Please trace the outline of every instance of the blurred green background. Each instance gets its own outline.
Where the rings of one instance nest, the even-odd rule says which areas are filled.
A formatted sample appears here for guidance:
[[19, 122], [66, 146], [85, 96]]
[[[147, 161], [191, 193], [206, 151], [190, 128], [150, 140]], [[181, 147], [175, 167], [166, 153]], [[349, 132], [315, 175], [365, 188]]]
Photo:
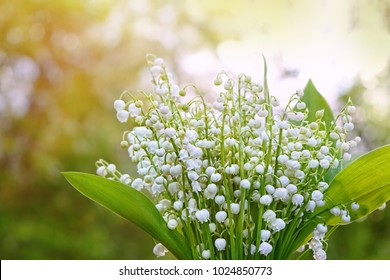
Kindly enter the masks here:
[[[297, 88], [291, 86], [303, 87], [308, 77], [314, 76], [314, 82], [335, 108], [339, 108], [350, 95], [358, 109], [355, 127], [364, 141], [360, 151], [370, 150], [390, 142], [390, 67], [390, 1], [299, 1], [210, 1], [173, 1], [151, 0], [128, 1], [88, 0], [18, 0], [10, 1], [0, 0], [0, 259], [155, 259], [151, 251], [155, 241], [131, 224], [83, 197], [64, 180], [59, 172], [71, 170], [95, 173], [94, 162], [100, 158], [116, 163], [121, 170], [134, 173], [134, 167], [130, 164], [125, 151], [119, 148], [123, 130], [129, 129], [129, 124], [125, 125], [117, 123], [112, 104], [123, 90], [135, 91], [147, 87], [149, 77], [145, 67], [145, 55], [151, 53], [164, 58], [181, 83], [196, 83], [211, 98], [209, 89], [216, 73], [223, 69], [236, 73], [261, 70], [261, 60], [252, 61], [250, 56], [265, 53], [269, 59], [271, 90], [274, 83], [276, 96], [283, 89], [282, 84], [289, 86], [288, 94]], [[329, 242], [328, 259], [390, 259], [390, 209], [370, 215], [366, 221], [339, 228]]]

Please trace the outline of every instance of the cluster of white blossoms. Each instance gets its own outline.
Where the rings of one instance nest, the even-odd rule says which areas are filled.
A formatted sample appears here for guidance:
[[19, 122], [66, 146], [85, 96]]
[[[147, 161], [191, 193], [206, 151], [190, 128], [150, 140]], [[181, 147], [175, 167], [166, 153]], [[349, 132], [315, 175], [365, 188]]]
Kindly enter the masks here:
[[[316, 112], [314, 121], [308, 121], [308, 109], [302, 99], [304, 92], [299, 89], [292, 95], [285, 108], [281, 108], [279, 100], [269, 94], [267, 86], [252, 81], [250, 77], [242, 74], [235, 81], [222, 71], [213, 82], [221, 91], [213, 104], [207, 104], [200, 94], [190, 100], [187, 93], [192, 89], [196, 89], [193, 85], [181, 87], [177, 84], [161, 58], [147, 57], [154, 87], [151, 93], [140, 92], [143, 96], [142, 101], [125, 92], [114, 104], [118, 120], [123, 123], [133, 118], [136, 125], [124, 134], [121, 146], [127, 149], [131, 160], [137, 165], [138, 179], [119, 172], [114, 165], [101, 160], [97, 162], [97, 174], [119, 181], [133, 188], [150, 194], [170, 230], [179, 230], [193, 245], [192, 251], [194, 259], [270, 259], [280, 257], [287, 243], [293, 239], [295, 229], [305, 222], [309, 215], [325, 204], [327, 184], [324, 178], [328, 171], [339, 167], [342, 161], [351, 159], [351, 151], [359, 143], [360, 138], [349, 139], [346, 135], [354, 129], [351, 115], [356, 109], [350, 102], [342, 109], [335, 122], [328, 128], [325, 122], [323, 109]], [[324, 224], [318, 224], [308, 245], [315, 259], [326, 259], [326, 254], [323, 245], [328, 227]], [[350, 220], [349, 212], [360, 207], [356, 203], [342, 209], [337, 206], [331, 210], [332, 214], [340, 217], [345, 223]], [[160, 243], [153, 250], [158, 257], [164, 255], [166, 250]]]

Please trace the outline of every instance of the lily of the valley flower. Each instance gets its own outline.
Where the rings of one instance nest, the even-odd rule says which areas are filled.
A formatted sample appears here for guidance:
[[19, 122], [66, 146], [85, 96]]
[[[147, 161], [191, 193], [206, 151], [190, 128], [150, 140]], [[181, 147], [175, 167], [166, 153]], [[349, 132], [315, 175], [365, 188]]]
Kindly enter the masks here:
[[[353, 150], [360, 141], [359, 136], [351, 139], [350, 134], [354, 127], [352, 115], [357, 109], [349, 102], [341, 111], [334, 123], [326, 124], [324, 109], [312, 113], [303, 99], [305, 93], [300, 89], [294, 92], [285, 106], [280, 106], [280, 101], [269, 93], [265, 82], [264, 87], [242, 73], [235, 80], [222, 71], [213, 82], [218, 88], [215, 99], [209, 105], [201, 95], [191, 96], [196, 89], [194, 85], [181, 86], [176, 82], [162, 59], [149, 56], [148, 60], [154, 89], [151, 93], [143, 93], [143, 98], [136, 99], [126, 92], [113, 104], [119, 122], [125, 123], [134, 118], [134, 127], [124, 133], [120, 146], [126, 149], [131, 160], [137, 167], [138, 176], [134, 178], [127, 174], [120, 173], [115, 166], [102, 160], [97, 163], [97, 175], [117, 180], [130, 187], [149, 194], [155, 201], [155, 205], [170, 230], [178, 231], [188, 239], [195, 259], [239, 258], [244, 256], [255, 259], [273, 258], [277, 248], [283, 248], [295, 237], [291, 229], [305, 225], [311, 214], [325, 205], [327, 185], [325, 177], [328, 171], [338, 168], [343, 160], [349, 160]], [[308, 243], [315, 259], [326, 259], [325, 244], [327, 225], [319, 224], [313, 231], [312, 239]], [[359, 203], [353, 202], [348, 205], [335, 206], [329, 212], [345, 223], [351, 220], [351, 212], [359, 210]], [[165, 255], [166, 251], [162, 244], [157, 244], [152, 251], [159, 257]], [[315, 119], [309, 118], [309, 114], [315, 115]]]

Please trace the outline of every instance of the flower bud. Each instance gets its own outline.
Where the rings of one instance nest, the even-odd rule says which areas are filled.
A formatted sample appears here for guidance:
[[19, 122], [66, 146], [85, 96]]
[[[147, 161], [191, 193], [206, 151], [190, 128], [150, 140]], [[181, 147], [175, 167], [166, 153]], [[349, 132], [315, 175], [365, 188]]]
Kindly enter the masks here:
[[272, 185], [267, 185], [266, 184], [265, 189], [267, 192], [267, 193], [272, 195], [273, 193], [274, 195], [275, 189]]
[[264, 166], [260, 164], [255, 167], [255, 171], [259, 174], [263, 174], [264, 172]]
[[245, 189], [249, 189], [251, 185], [250, 181], [246, 179], [242, 179], [244, 180], [241, 180], [240, 185], [241, 188]]
[[316, 205], [315, 201], [311, 200], [309, 200], [306, 207], [306, 210], [310, 212], [313, 212], [316, 206]]
[[286, 188], [288, 192], [288, 193], [293, 194], [297, 192], [297, 188], [296, 185], [292, 184], [290, 184], [286, 186]]
[[322, 192], [326, 190], [329, 186], [328, 183], [324, 182], [319, 182], [318, 185], [318, 189]]
[[256, 253], [256, 245], [252, 244], [250, 246], [250, 254], [253, 255]]
[[116, 117], [117, 115], [117, 120], [118, 118], [119, 122], [123, 123], [127, 122], [127, 121], [129, 117], [129, 112], [125, 110], [120, 110], [119, 112], [118, 110]]
[[306, 107], [306, 103], [304, 102], [301, 102], [297, 103], [296, 107], [297, 105], [297, 109], [302, 110], [304, 110]]
[[115, 100], [114, 105], [114, 107], [117, 112], [120, 111], [124, 110], [126, 106], [125, 102], [122, 100]]
[[189, 171], [188, 173], [188, 177], [190, 181], [196, 181], [199, 177], [200, 176], [196, 173], [198, 172], [193, 171]]
[[313, 169], [318, 167], [319, 165], [319, 161], [314, 159], [310, 160], [308, 164], [308, 168], [313, 168]]
[[339, 216], [341, 213], [341, 211], [339, 207], [336, 206], [331, 209], [330, 210], [331, 213], [335, 216]]
[[324, 234], [328, 231], [327, 226], [323, 224], [318, 224], [316, 228], [316, 229], [319, 233]]
[[352, 202], [351, 205], [351, 209], [354, 211], [358, 210], [360, 207], [360, 205], [358, 203], [354, 202]]
[[317, 119], [319, 119], [323, 117], [324, 115], [324, 110], [320, 110], [316, 111], [316, 115], [315, 113]]
[[139, 190], [141, 190], [143, 187], [143, 183], [144, 183], [142, 179], [140, 178], [136, 178], [132, 183], [131, 185], [134, 189]]
[[266, 241], [269, 240], [270, 236], [271, 236], [271, 232], [268, 230], [261, 230], [261, 239], [262, 241]]
[[240, 205], [237, 203], [231, 203], [230, 207], [232, 215], [233, 214], [238, 214], [240, 210]]
[[129, 175], [130, 174], [124, 174], [120, 177], [120, 181], [124, 184], [129, 185], [131, 183], [131, 179]]
[[105, 166], [99, 166], [96, 171], [97, 175], [104, 177], [107, 175], [107, 170]]
[[352, 131], [354, 128], [354, 124], [351, 122], [347, 123], [345, 123], [344, 126], [345, 131], [348, 132]]
[[343, 215], [342, 216], [342, 221], [346, 223], [349, 223], [351, 219], [351, 217], [347, 214]]
[[178, 223], [175, 219], [172, 219], [168, 221], [167, 225], [169, 229], [173, 230], [177, 227]]
[[166, 128], [164, 131], [165, 135], [169, 138], [173, 138], [176, 134], [176, 130], [173, 128]]
[[345, 153], [343, 154], [343, 158], [345, 161], [349, 161], [351, 158], [351, 154], [349, 153]]
[[323, 249], [317, 249], [319, 250], [315, 250], [313, 256], [314, 259], [317, 260], [325, 260], [327, 258], [326, 253]]
[[210, 257], [210, 250], [203, 250], [202, 253], [202, 257], [205, 259], [209, 259]]
[[296, 252], [298, 253], [302, 253], [305, 249], [305, 245], [302, 245], [302, 246], [298, 248]]
[[211, 182], [219, 182], [222, 178], [221, 174], [217, 173], [213, 173], [215, 174], [212, 174], [210, 178]]
[[324, 169], [328, 169], [330, 166], [330, 162], [326, 159], [321, 159], [319, 165], [320, 163], [320, 166]]
[[311, 195], [311, 197], [314, 201], [318, 201], [323, 199], [323, 194], [322, 192], [318, 190], [314, 190]]
[[182, 209], [183, 207], [183, 202], [179, 200], [177, 201], [175, 201], [173, 205], [173, 208], [178, 211]]
[[354, 114], [356, 111], [356, 107], [352, 105], [351, 105], [347, 107], [347, 110], [348, 114]]
[[209, 228], [211, 233], [215, 232], [216, 230], [216, 224], [214, 223], [209, 223]]
[[216, 86], [220, 86], [222, 83], [222, 79], [218, 76], [214, 81], [214, 85]]
[[210, 166], [206, 168], [205, 172], [208, 176], [212, 176], [216, 171], [216, 168], [215, 168], [211, 166]]
[[214, 200], [215, 200], [215, 201], [218, 205], [222, 205], [225, 201], [225, 197], [222, 195], [217, 195]]

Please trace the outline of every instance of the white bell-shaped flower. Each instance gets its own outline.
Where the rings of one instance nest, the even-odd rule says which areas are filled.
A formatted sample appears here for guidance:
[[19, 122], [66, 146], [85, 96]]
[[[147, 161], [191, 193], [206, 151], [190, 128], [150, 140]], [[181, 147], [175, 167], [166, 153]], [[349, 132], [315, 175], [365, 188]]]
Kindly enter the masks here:
[[196, 211], [195, 216], [198, 221], [202, 223], [207, 222], [209, 219], [210, 215], [208, 210], [206, 209], [203, 209]]
[[271, 235], [271, 232], [268, 230], [261, 230], [261, 240], [264, 241], [268, 241]]
[[119, 122], [123, 123], [127, 122], [128, 119], [130, 114], [128, 111], [124, 110], [119, 110], [121, 111], [118, 111], [116, 115]]
[[323, 199], [323, 194], [322, 192], [318, 190], [314, 190], [311, 195], [312, 200], [317, 201], [319, 201]]
[[155, 245], [153, 249], [153, 253], [158, 257], [161, 257], [165, 255], [168, 251], [161, 243], [159, 243]]
[[238, 214], [240, 211], [240, 205], [237, 203], [231, 203], [230, 207], [232, 215], [233, 214]]
[[271, 245], [267, 242], [262, 242], [259, 247], [259, 253], [262, 255], [267, 256], [272, 250], [272, 245]]
[[225, 201], [225, 197], [222, 195], [217, 195], [214, 199], [215, 203], [219, 204], [217, 205], [222, 205]]
[[293, 205], [297, 206], [301, 206], [302, 205], [304, 201], [304, 197], [300, 194], [294, 194], [292, 197], [292, 201]]
[[224, 211], [218, 211], [215, 215], [216, 221], [220, 223], [222, 223], [226, 220], [227, 216], [227, 213]]
[[270, 210], [267, 210], [264, 212], [262, 218], [263, 216], [263, 219], [267, 222], [271, 222], [276, 219], [276, 213], [273, 211], [269, 209]]
[[266, 205], [267, 206], [271, 204], [273, 200], [271, 195], [264, 195], [260, 197], [259, 201], [262, 205]]
[[225, 250], [226, 246], [226, 240], [223, 238], [217, 238], [214, 243], [216, 248], [218, 251], [222, 251]]
[[114, 108], [117, 112], [125, 109], [126, 105], [126, 103], [122, 100], [115, 100], [114, 103]]
[[284, 229], [286, 225], [284, 221], [282, 219], [278, 218], [276, 219], [272, 222], [271, 223], [271, 229], [275, 232], [276, 232], [280, 231]]
[[174, 230], [178, 225], [178, 224], [177, 220], [173, 219], [172, 219], [168, 221], [167, 225], [169, 229]]
[[203, 259], [209, 259], [210, 257], [210, 250], [204, 250], [203, 249], [202, 254]]
[[251, 185], [250, 181], [247, 179], [243, 179], [242, 181], [241, 179], [240, 186], [241, 188], [245, 189], [249, 189]]

